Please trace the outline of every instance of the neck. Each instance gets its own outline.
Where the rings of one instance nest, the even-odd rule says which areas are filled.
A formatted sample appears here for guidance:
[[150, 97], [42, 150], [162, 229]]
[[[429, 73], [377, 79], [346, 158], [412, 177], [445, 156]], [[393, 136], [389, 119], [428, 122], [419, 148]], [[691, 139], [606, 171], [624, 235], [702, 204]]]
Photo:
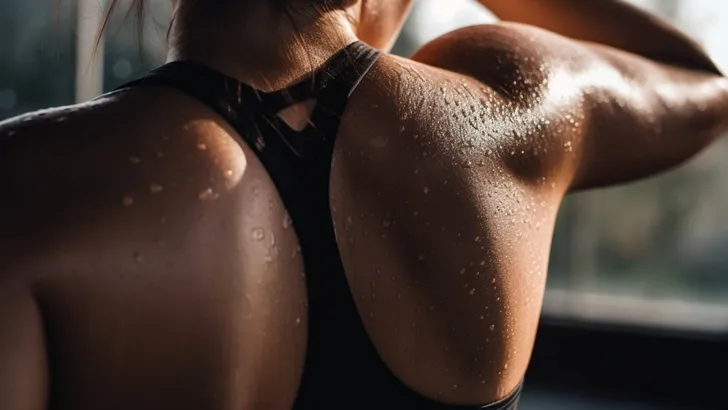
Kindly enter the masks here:
[[170, 44], [168, 60], [184, 60], [202, 63], [238, 80], [261, 90], [269, 91], [283, 88], [300, 80], [322, 65], [334, 54], [357, 39], [353, 25], [350, 20], [352, 11], [337, 10], [306, 16], [276, 13], [263, 7], [237, 14], [232, 12], [222, 17], [207, 15], [201, 18], [200, 13], [186, 13], [179, 7], [175, 7], [176, 18], [170, 32]]

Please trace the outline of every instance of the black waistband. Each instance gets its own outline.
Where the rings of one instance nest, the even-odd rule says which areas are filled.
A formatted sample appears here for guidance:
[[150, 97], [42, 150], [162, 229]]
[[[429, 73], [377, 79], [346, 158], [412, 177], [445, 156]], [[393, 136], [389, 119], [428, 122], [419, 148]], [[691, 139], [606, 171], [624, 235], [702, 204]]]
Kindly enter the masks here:
[[523, 383], [521, 383], [515, 390], [506, 397], [494, 403], [484, 406], [480, 407], [479, 410], [516, 410], [519, 402], [522, 391]]

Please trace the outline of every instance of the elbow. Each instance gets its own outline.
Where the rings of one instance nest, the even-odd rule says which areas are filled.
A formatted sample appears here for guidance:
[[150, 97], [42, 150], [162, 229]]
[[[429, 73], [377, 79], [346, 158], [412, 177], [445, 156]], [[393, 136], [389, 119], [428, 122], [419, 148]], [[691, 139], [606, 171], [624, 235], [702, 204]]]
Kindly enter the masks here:
[[668, 86], [657, 87], [658, 101], [661, 108], [659, 117], [664, 118], [662, 127], [663, 131], [681, 138], [685, 138], [701, 148], [728, 132], [728, 78], [715, 75], [702, 74], [698, 77], [692, 77], [692, 81], [674, 82]]
[[706, 86], [708, 89], [703, 91], [705, 100], [698, 106], [699, 114], [703, 123], [703, 129], [708, 140], [711, 141], [725, 134], [728, 130], [728, 78], [721, 76], [712, 79]]

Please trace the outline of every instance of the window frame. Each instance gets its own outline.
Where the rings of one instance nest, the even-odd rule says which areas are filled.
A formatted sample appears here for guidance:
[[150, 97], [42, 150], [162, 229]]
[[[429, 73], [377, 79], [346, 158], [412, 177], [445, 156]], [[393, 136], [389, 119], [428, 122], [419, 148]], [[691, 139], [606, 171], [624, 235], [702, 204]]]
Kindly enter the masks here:
[[105, 39], [102, 34], [96, 42], [103, 19], [103, 8], [106, 4], [106, 0], [77, 0], [76, 17], [76, 63], [75, 86], [75, 103], [81, 103], [97, 97], [103, 93], [104, 71], [104, 49]]

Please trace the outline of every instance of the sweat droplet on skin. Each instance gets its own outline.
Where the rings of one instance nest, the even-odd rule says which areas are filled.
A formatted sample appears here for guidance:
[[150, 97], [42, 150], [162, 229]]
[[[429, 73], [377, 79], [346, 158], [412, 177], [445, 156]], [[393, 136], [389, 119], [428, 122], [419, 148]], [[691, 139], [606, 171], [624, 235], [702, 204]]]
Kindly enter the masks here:
[[159, 193], [163, 191], [163, 186], [159, 184], [155, 183], [154, 183], [150, 185], [150, 193], [154, 194]]
[[254, 240], [259, 241], [263, 240], [265, 236], [265, 232], [263, 228], [256, 228], [251, 231], [251, 236]]
[[283, 220], [282, 224], [284, 229], [288, 229], [290, 226], [292, 221], [291, 220], [290, 216], [287, 214], [285, 214]]
[[375, 147], [382, 148], [386, 146], [388, 142], [388, 138], [380, 137], [375, 137], [377, 138], [372, 138], [369, 142], [370, 145]]
[[203, 200], [208, 200], [213, 198], [213, 192], [211, 188], [207, 188], [199, 193], [198, 195], [198, 199]]

